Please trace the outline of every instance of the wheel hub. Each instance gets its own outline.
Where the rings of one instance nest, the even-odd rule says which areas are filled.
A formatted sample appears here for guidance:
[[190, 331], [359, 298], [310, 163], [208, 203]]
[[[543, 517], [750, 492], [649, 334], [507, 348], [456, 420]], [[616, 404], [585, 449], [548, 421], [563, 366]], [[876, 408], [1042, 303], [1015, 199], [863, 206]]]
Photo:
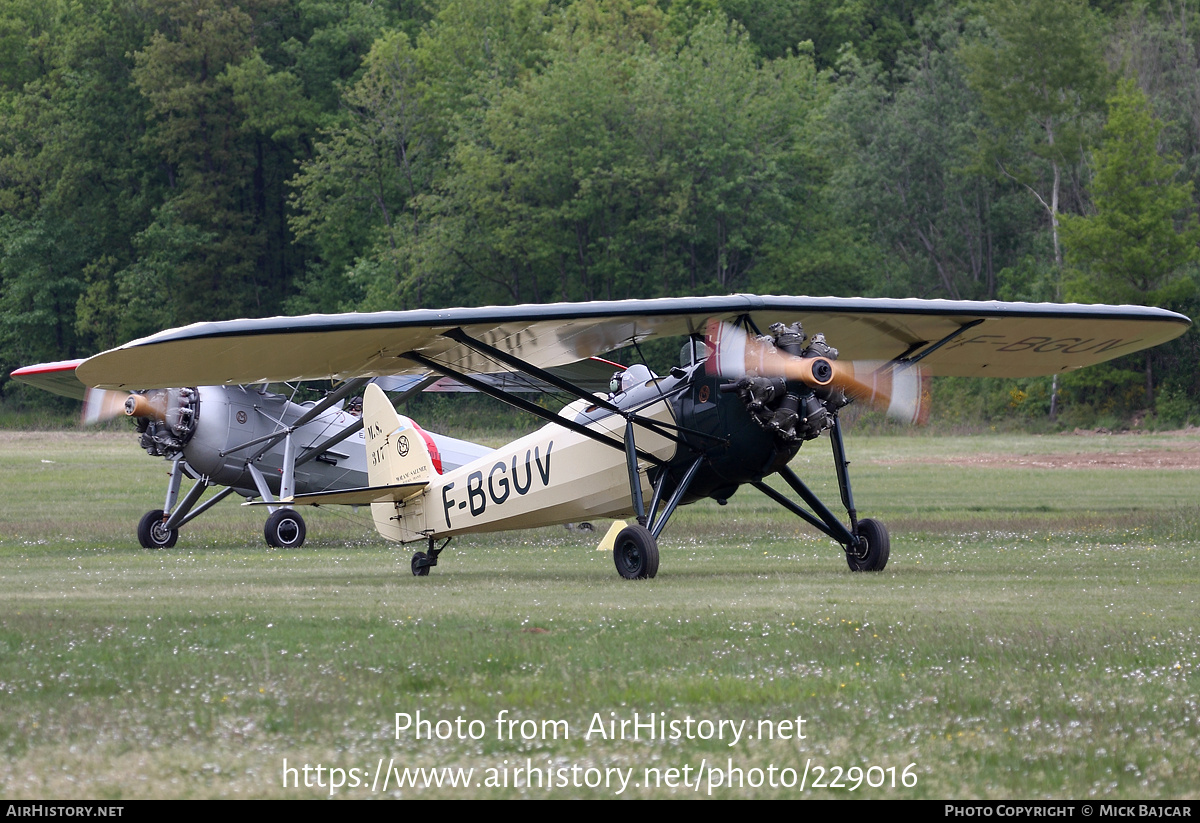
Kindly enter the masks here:
[[858, 541], [857, 546], [848, 549], [848, 553], [860, 560], [864, 559], [868, 556], [870, 548], [868, 540], [864, 537], [860, 535], [856, 535]]

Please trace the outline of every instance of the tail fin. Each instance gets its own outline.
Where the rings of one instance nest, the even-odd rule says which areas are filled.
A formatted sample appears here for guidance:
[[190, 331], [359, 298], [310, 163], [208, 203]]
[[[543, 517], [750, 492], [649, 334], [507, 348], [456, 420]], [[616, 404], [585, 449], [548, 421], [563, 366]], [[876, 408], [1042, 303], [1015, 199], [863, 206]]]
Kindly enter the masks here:
[[363, 402], [364, 427], [367, 451], [368, 477], [371, 487], [426, 482], [432, 480], [437, 473], [434, 457], [430, 453], [426, 435], [411, 421], [398, 415], [386, 395], [377, 385], [367, 385]]

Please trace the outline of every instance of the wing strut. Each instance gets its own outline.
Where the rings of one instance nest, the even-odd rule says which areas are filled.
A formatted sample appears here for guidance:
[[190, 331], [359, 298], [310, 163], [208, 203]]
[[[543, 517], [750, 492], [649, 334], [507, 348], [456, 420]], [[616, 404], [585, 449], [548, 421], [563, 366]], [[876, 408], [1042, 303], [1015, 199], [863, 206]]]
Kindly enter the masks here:
[[[893, 359], [892, 363], [907, 365], [913, 365], [971, 329], [984, 322], [984, 318], [980, 318], [963, 325], [923, 350], [920, 348], [927, 345], [929, 341], [922, 341], [911, 344], [905, 352]], [[910, 357], [915, 351], [921, 351], [914, 357]]]
[[[346, 429], [318, 444], [308, 448], [294, 461], [297, 467], [310, 461], [334, 446], [360, 431], [365, 424], [361, 416], [356, 422]], [[432, 374], [427, 376], [400, 394], [393, 400], [393, 404], [402, 402], [415, 394], [419, 393], [435, 383], [440, 379], [440, 375]]]
[[[247, 459], [247, 463], [256, 461], [280, 441], [321, 414], [341, 400], [357, 391], [371, 381], [367, 378], [359, 378], [348, 381], [325, 397], [290, 425], [280, 428], [271, 434], [251, 440], [233, 448], [219, 452], [222, 457], [238, 452], [260, 443], [266, 443], [260, 449]], [[340, 442], [358, 430], [343, 430], [340, 437], [327, 444], [326, 448]]]
[[[551, 385], [565, 392], [634, 422], [658, 434], [679, 444], [686, 444], [684, 438], [669, 429], [682, 430], [681, 428], [643, 417], [627, 409], [623, 409], [608, 400], [581, 388], [551, 372], [541, 369], [497, 348], [469, 336], [459, 327], [443, 333], [444, 336], [493, 359]], [[713, 437], [702, 432], [690, 432], [697, 435]]]
[[[617, 440], [603, 435], [576, 422], [514, 395], [433, 360], [418, 352], [410, 351], [400, 356], [459, 381], [476, 390], [547, 421], [561, 426], [602, 444], [624, 452], [627, 448], [624, 440]], [[634, 448], [636, 456], [661, 468], [666, 466], [667, 462], [648, 452]], [[598, 400], [594, 395], [591, 399]]]

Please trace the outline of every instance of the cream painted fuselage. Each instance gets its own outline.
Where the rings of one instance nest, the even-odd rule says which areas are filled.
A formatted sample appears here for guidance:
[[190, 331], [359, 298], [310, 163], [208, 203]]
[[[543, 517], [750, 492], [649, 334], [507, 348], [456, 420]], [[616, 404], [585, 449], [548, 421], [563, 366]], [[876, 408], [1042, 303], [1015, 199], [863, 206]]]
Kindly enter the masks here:
[[743, 484], [756, 482], [784, 467], [800, 447], [800, 439], [783, 441], [754, 420], [737, 391], [728, 391], [724, 378], [706, 374], [702, 363], [633, 387], [608, 399], [621, 410], [620, 414], [583, 399], [564, 407], [559, 416], [605, 436], [605, 444], [555, 422], [458, 468], [439, 474], [420, 450], [424, 441], [414, 423], [397, 415], [384, 395], [370, 386], [363, 400], [368, 469], [372, 488], [411, 483], [415, 491], [399, 502], [371, 504], [376, 527], [384, 538], [404, 542], [476, 532], [490, 532], [633, 515], [634, 505], [624, 441], [627, 413], [663, 424], [662, 431], [677, 432], [678, 440], [640, 424], [634, 424], [634, 442], [643, 457], [637, 462], [641, 491], [647, 509], [651, 507], [653, 485], [658, 484], [663, 501], [672, 495], [686, 476], [692, 478], [677, 502], [683, 505], [707, 497], [722, 503]]
[[[373, 503], [376, 527], [385, 538], [404, 542], [475, 532], [490, 532], [629, 515], [633, 512], [630, 479], [624, 452], [554, 423], [519, 439], [474, 462], [442, 475], [431, 476], [425, 490], [400, 503]], [[675, 442], [638, 426], [637, 447], [663, 460], [671, 460], [677, 447]], [[626, 422], [621, 416], [609, 414], [588, 424], [590, 428], [609, 435], [615, 443], [621, 443]], [[668, 424], [675, 422], [669, 400], [659, 400], [640, 414]], [[580, 400], [563, 409], [561, 415], [586, 422], [590, 403]], [[638, 468], [644, 495], [649, 496], [648, 462], [641, 461]]]

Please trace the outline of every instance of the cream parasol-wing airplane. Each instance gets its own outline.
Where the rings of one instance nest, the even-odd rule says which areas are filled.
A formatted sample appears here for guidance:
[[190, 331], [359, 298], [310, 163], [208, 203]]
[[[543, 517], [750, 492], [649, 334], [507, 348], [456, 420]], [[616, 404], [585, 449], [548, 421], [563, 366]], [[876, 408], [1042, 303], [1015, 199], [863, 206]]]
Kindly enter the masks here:
[[[453, 469], [439, 468], [417, 426], [396, 414], [384, 392], [367, 385], [363, 409], [368, 487], [283, 496], [275, 505], [370, 504], [378, 532], [389, 540], [428, 542], [411, 560], [414, 575], [427, 575], [452, 536], [610, 517], [636, 517], [616, 537], [613, 553], [618, 573], [631, 579], [655, 577], [659, 563], [657, 540], [677, 506], [707, 497], [723, 502], [742, 485], [751, 485], [842, 545], [851, 570], [881, 570], [889, 559], [889, 536], [881, 522], [857, 516], [837, 412], [851, 401], [868, 402], [906, 420], [925, 416], [929, 375], [1021, 377], [1075, 370], [1156, 345], [1184, 334], [1191, 320], [1164, 309], [1127, 306], [735, 295], [727, 296], [269, 318], [201, 323], [152, 335], [88, 359], [75, 370], [80, 382], [104, 389], [141, 391], [180, 384], [225, 386], [322, 379], [347, 381], [386, 376], [448, 377], [547, 420], [539, 431]], [[611, 393], [597, 394], [550, 370], [655, 338], [678, 337], [684, 342], [682, 362], [660, 378], [639, 364], [614, 377]], [[845, 523], [787, 466], [803, 443], [829, 433]], [[515, 371], [575, 399], [556, 413], [478, 375]], [[764, 480], [778, 472], [797, 499], [777, 491]]]

